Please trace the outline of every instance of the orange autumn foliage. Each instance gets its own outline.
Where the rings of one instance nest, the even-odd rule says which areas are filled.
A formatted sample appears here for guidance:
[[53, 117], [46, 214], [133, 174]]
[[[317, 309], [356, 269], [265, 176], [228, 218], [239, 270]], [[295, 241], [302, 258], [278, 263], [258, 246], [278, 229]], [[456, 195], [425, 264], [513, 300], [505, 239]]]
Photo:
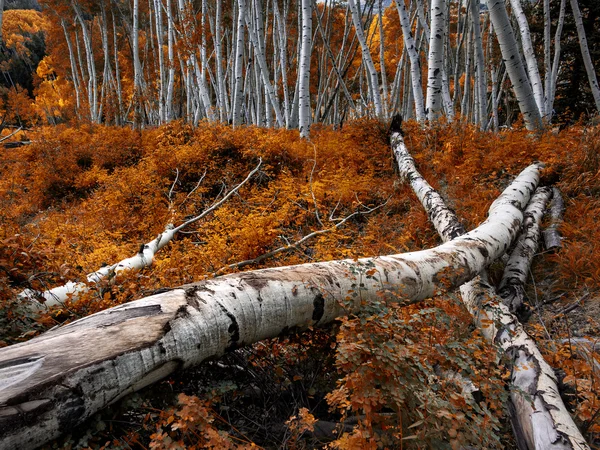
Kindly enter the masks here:
[[[349, 123], [340, 131], [314, 126], [312, 142], [299, 139], [297, 131], [232, 127], [202, 122], [195, 128], [178, 122], [142, 131], [111, 127], [92, 126], [43, 128], [31, 134], [34, 144], [0, 153], [0, 320], [4, 345], [23, 340], [56, 324], [147, 295], [157, 289], [193, 282], [237, 261], [255, 257], [331, 224], [328, 217], [342, 218], [364, 206], [384, 205], [369, 215], [358, 215], [336, 231], [316, 237], [293, 252], [283, 253], [251, 268], [411, 251], [436, 245], [439, 241], [417, 199], [395, 173], [384, 125], [372, 120]], [[478, 443], [484, 433], [488, 448], [504, 448], [509, 432], [504, 423], [505, 373], [496, 362], [496, 354], [470, 326], [470, 317], [453, 294], [442, 293], [434, 299], [402, 309], [383, 302], [364, 305], [364, 313], [344, 319], [334, 327], [335, 340], [326, 332], [263, 342], [253, 347], [246, 363], [279, 390], [291, 389], [298, 396], [276, 415], [282, 422], [302, 412], [292, 443], [301, 446], [313, 418], [341, 421], [358, 417], [358, 424], [330, 445], [337, 448], [406, 447], [428, 446], [453, 448]], [[546, 162], [545, 181], [557, 181], [567, 202], [562, 251], [538, 256], [533, 269], [537, 290], [530, 288], [530, 298], [562, 295], [565, 305], [587, 290], [596, 295], [600, 279], [599, 236], [595, 223], [600, 213], [600, 189], [598, 147], [599, 130], [574, 127], [557, 134], [547, 133], [536, 137], [518, 129], [497, 134], [483, 133], [464, 123], [443, 124], [426, 130], [411, 121], [405, 124], [406, 142], [423, 174], [443, 193], [469, 229], [483, 221], [490, 203], [520, 170], [536, 159]], [[260, 156], [264, 160], [260, 173], [233, 198], [159, 252], [152, 267], [94, 287], [78, 302], [37, 319], [29, 317], [10, 299], [27, 286], [41, 289], [84, 277], [87, 273], [136, 253], [140, 245], [160, 233], [169, 222], [177, 224], [196, 214], [245, 177]], [[189, 438], [198, 431], [206, 439], [224, 439], [210, 413], [251, 395], [238, 386], [213, 396], [211, 405], [187, 396], [173, 410], [163, 407], [134, 438], [158, 447]], [[592, 437], [598, 434], [597, 378], [584, 358], [562, 351], [554, 362], [568, 361], [568, 383], [576, 384], [577, 396], [571, 405]], [[474, 382], [484, 399], [475, 402], [463, 394], [460, 384], [442, 375], [452, 371]], [[200, 396], [197, 390], [178, 388], [178, 377], [172, 390]], [[188, 419], [185, 408], [196, 410], [198, 423]], [[247, 436], [248, 422], [239, 433], [228, 429], [233, 436]], [[558, 325], [550, 330], [558, 338], [566, 332]], [[173, 430], [174, 420], [189, 428]], [[589, 323], [591, 334], [598, 331], [598, 324]]]

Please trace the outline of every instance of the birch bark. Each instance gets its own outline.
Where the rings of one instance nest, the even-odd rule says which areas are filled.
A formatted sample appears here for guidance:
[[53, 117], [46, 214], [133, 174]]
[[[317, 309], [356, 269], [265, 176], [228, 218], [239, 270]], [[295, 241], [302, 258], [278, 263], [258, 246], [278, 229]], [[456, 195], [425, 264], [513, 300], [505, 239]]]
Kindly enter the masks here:
[[526, 127], [530, 130], [539, 130], [543, 128], [543, 123], [541, 114], [535, 100], [531, 85], [524, 67], [511, 24], [503, 0], [486, 0], [489, 11], [490, 18], [498, 39], [505, 64], [516, 95], [520, 110], [523, 116]]
[[300, 137], [308, 139], [310, 136], [311, 115], [310, 100], [310, 72], [312, 25], [312, 0], [302, 0], [302, 40], [300, 56], [299, 89], [299, 121]]
[[527, 18], [521, 6], [521, 0], [510, 0], [511, 7], [519, 25], [524, 56], [527, 66], [527, 71], [532, 88], [536, 104], [543, 118], [545, 115], [545, 99], [543, 86], [539, 72], [535, 53], [531, 39], [529, 26]]
[[[556, 377], [552, 369], [544, 360], [535, 343], [526, 333], [516, 318], [502, 302], [492, 288], [478, 276], [460, 287], [461, 295], [464, 303], [487, 340], [497, 346], [501, 352], [509, 357], [512, 371], [511, 390], [513, 425], [519, 447], [528, 449], [585, 450], [589, 448], [560, 397]], [[442, 239], [447, 242], [453, 242], [453, 236], [460, 232], [460, 224], [455, 214], [445, 206], [443, 199], [422, 177], [415, 168], [414, 161], [408, 152], [398, 127], [392, 129], [391, 143], [402, 176], [407, 177]], [[491, 206], [488, 215], [489, 221], [498, 213], [504, 214], [510, 210], [514, 212], [516, 220], [520, 225], [523, 216], [521, 211], [528, 203], [538, 183], [541, 165], [535, 164], [524, 170]], [[477, 229], [463, 236], [474, 234]]]
[[428, 66], [428, 75], [426, 105], [427, 117], [428, 121], [436, 121], [441, 115], [443, 106], [442, 103], [442, 71], [444, 63], [444, 46], [445, 12], [446, 4], [445, 0], [431, 0], [431, 30], [429, 43]]
[[396, 4], [402, 29], [404, 44], [410, 60], [411, 83], [417, 121], [422, 122], [426, 119], [425, 111], [424, 100], [421, 78], [421, 70], [419, 57], [411, 29], [408, 14], [403, 0], [399, 0]]
[[600, 112], [600, 89], [596, 74], [587, 43], [587, 38], [583, 24], [583, 20], [577, 0], [570, 0], [570, 2], [575, 22], [579, 40], [580, 47], [590, 86], [591, 91], [594, 99], [597, 111]]
[[375, 113], [377, 117], [383, 117], [383, 110], [377, 73], [364, 33], [363, 25], [356, 4], [354, 0], [348, 0], [348, 5], [350, 9], [356, 33], [357, 38], [361, 47], [362, 53], [362, 58], [368, 73], [371, 98], [375, 108]]

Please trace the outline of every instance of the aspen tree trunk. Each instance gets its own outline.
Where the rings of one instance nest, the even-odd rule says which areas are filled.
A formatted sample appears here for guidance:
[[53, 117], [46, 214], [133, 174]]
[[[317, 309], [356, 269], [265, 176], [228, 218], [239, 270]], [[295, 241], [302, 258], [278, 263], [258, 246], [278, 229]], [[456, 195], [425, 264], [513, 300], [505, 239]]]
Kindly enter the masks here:
[[483, 42], [480, 25], [480, 0], [470, 0], [475, 53], [475, 89], [478, 94], [477, 110], [478, 114], [478, 122], [481, 129], [485, 130], [487, 125], [487, 88], [485, 80], [485, 64], [483, 48]]
[[94, 123], [99, 123], [100, 118], [98, 116], [98, 88], [94, 56], [90, 32], [87, 27], [81, 11], [80, 7], [76, 2], [72, 0], [71, 4], [74, 10], [78, 20], [81, 26], [85, 49], [87, 66], [89, 79], [88, 80], [88, 97], [90, 112], [90, 120]]
[[245, 13], [245, 19], [248, 31], [249, 37], [255, 52], [255, 57], [258, 61], [258, 65], [265, 90], [267, 90], [269, 98], [273, 108], [278, 126], [282, 127], [284, 124], [276, 94], [272, 84], [269, 79], [269, 73], [265, 57], [265, 55], [259, 40], [259, 36], [251, 19], [251, 13], [246, 6], [246, 0], [238, 0], [240, 7], [240, 14], [243, 10]]
[[233, 274], [184, 286], [97, 313], [23, 343], [0, 349], [0, 449], [5, 450], [34, 448], [77, 426], [100, 409], [117, 401], [126, 395], [158, 381], [177, 370], [196, 365], [209, 358], [215, 358], [235, 348], [297, 329], [329, 323], [338, 316], [357, 310], [363, 301], [380, 301], [383, 294], [388, 300], [406, 303], [429, 297], [441, 288], [452, 288], [469, 280], [504, 253], [519, 230], [522, 214], [515, 204], [524, 204], [529, 195], [527, 187], [535, 180], [539, 167], [534, 164], [500, 195], [488, 220], [473, 231], [432, 249], [399, 255], [298, 265]]
[[310, 136], [311, 113], [310, 102], [310, 73], [311, 51], [312, 23], [312, 0], [302, 0], [302, 40], [300, 56], [300, 70], [298, 75], [299, 79], [299, 121], [300, 137], [308, 139]]
[[549, 225], [544, 229], [543, 234], [544, 244], [547, 251], [558, 251], [562, 246], [562, 238], [559, 231], [559, 227], [562, 223], [565, 206], [559, 188], [554, 187], [552, 191], [552, 199], [548, 209]]
[[[172, 10], [171, 0], [167, 0], [166, 3], [167, 25], [167, 41], [168, 71], [167, 93], [166, 104], [166, 108], [167, 122], [175, 118], [174, 111], [174, 95], [175, 73], [174, 50], [174, 22]], [[182, 77], [185, 75], [182, 71]]]
[[[460, 287], [462, 299], [486, 339], [498, 347], [501, 352], [510, 358], [512, 373], [511, 383], [512, 419], [519, 448], [531, 450], [553, 449], [558, 450], [585, 450], [589, 448], [562, 401], [558, 389], [556, 377], [551, 367], [544, 360], [535, 343], [526, 333], [516, 318], [502, 302], [494, 290], [478, 276]], [[424, 179], [417, 170], [402, 138], [398, 121], [392, 123], [391, 142], [401, 175], [408, 180], [442, 239], [446, 242], [454, 242], [462, 227], [453, 211], [448, 208], [442, 198]], [[535, 164], [524, 170], [491, 206], [488, 215], [489, 221], [498, 213], [505, 214], [512, 210], [520, 227], [523, 215], [521, 211], [528, 203], [538, 183], [541, 165]], [[475, 230], [463, 236], [474, 234]]]
[[290, 127], [290, 109], [289, 92], [287, 72], [287, 41], [286, 24], [280, 13], [278, 4], [279, 0], [273, 0], [273, 12], [275, 16], [278, 32], [277, 35], [279, 50], [278, 54], [282, 80], [282, 87], [284, 99], [284, 103], [283, 105], [286, 129]]
[[486, 0], [489, 11], [490, 18], [498, 39], [505, 64], [516, 95], [520, 110], [523, 116], [526, 127], [530, 130], [543, 129], [543, 124], [542, 117], [539, 109], [535, 101], [533, 92], [519, 53], [517, 43], [508, 16], [503, 0]]
[[419, 57], [411, 29], [408, 14], [403, 0], [399, 0], [396, 4], [402, 29], [403, 38], [406, 50], [410, 59], [412, 92], [413, 96], [417, 121], [422, 122], [426, 119], [424, 101], [421, 79], [421, 70]]
[[561, 45], [561, 38], [565, 15], [566, 5], [566, 0], [561, 0], [559, 17], [554, 38], [554, 56], [552, 66], [551, 84], [550, 82], [551, 91], [546, 93], [547, 97], [547, 114], [549, 119], [552, 120], [553, 110], [553, 106], [556, 93], [556, 88], [558, 79], [560, 63]]
[[244, 94], [243, 79], [243, 72], [244, 40], [244, 30], [245, 2], [238, 2], [238, 9], [235, 56], [235, 67], [234, 76], [235, 80], [233, 96], [234, 96], [232, 110], [232, 125], [235, 127], [241, 125], [242, 121], [241, 111], [242, 107], [242, 102]]
[[588, 77], [592, 94], [594, 99], [597, 111], [600, 112], [600, 86], [599, 86], [596, 74], [587, 43], [587, 39], [583, 23], [581, 12], [577, 0], [570, 0], [570, 2], [577, 30], [581, 52]]
[[153, 5], [155, 14], [156, 28], [156, 37], [158, 49], [159, 93], [159, 123], [161, 124], [166, 121], [165, 87], [166, 81], [166, 73], [163, 50], [164, 38], [162, 16], [162, 7], [161, 0], [154, 0]]
[[383, 111], [378, 79], [377, 72], [370, 53], [364, 33], [363, 25], [356, 4], [354, 0], [349, 0], [348, 5], [350, 9], [356, 33], [357, 38], [361, 47], [362, 53], [362, 59], [368, 73], [371, 98], [375, 107], [375, 113], [377, 117], [383, 117]]
[[223, 70], [222, 51], [222, 47], [221, 43], [222, 37], [222, 0], [217, 0], [216, 5], [214, 33], [213, 37], [215, 54], [216, 76], [216, 87], [218, 102], [219, 116], [220, 122], [225, 122], [227, 117], [225, 83]]
[[544, 120], [548, 123], [551, 116], [551, 111], [548, 109], [552, 87], [551, 85], [552, 81], [552, 67], [551, 44], [551, 29], [550, 6], [550, 0], [543, 0], [544, 32], [544, 74], [545, 90], [544, 107], [541, 109]]
[[143, 75], [139, 51], [139, 0], [133, 0], [133, 11], [132, 34], [133, 70], [134, 68], [134, 89], [133, 98], [135, 115], [134, 122], [137, 126], [141, 120], [142, 107], [143, 107], [141, 98], [143, 90]]
[[121, 80], [119, 60], [118, 57], [118, 36], [116, 27], [116, 23], [114, 14], [111, 10], [111, 17], [113, 25], [113, 49], [114, 53], [115, 73], [115, 86], [117, 95], [118, 107], [118, 111], [115, 112], [115, 122], [117, 126], [123, 125], [125, 117], [123, 105]]
[[535, 53], [531, 39], [527, 18], [521, 6], [521, 0], [510, 0], [511, 7], [519, 25], [524, 56], [527, 67], [527, 71], [532, 88], [536, 104], [542, 117], [545, 117], [545, 99], [543, 86], [539, 72]]
[[541, 235], [540, 230], [543, 215], [551, 196], [552, 190], [546, 187], [542, 187], [537, 189], [530, 202], [527, 206], [524, 212], [523, 230], [517, 241], [515, 246], [505, 267], [501, 282], [498, 289], [498, 293], [509, 310], [514, 313], [520, 309], [525, 299], [525, 284], [529, 274], [531, 263], [538, 249], [538, 243]]
[[69, 59], [71, 67], [72, 78], [73, 86], [75, 91], [76, 99], [76, 114], [79, 118], [80, 110], [80, 84], [78, 72], [74, 54], [70, 37], [67, 28], [65, 20], [61, 18], [61, 25], [63, 29], [68, 50], [69, 54]]
[[383, 111], [384, 117], [388, 118], [389, 99], [387, 79], [386, 69], [385, 64], [385, 36], [383, 24], [383, 18], [384, 12], [383, 1], [379, 0], [379, 7], [378, 22], [379, 30], [380, 64], [381, 81], [383, 98], [382, 101], [383, 105]]
[[445, 0], [431, 0], [431, 28], [429, 44], [428, 65], [428, 75], [426, 104], [427, 118], [430, 121], [436, 121], [441, 115], [443, 106], [442, 103], [442, 69], [444, 65], [444, 44], [445, 14], [446, 4]]

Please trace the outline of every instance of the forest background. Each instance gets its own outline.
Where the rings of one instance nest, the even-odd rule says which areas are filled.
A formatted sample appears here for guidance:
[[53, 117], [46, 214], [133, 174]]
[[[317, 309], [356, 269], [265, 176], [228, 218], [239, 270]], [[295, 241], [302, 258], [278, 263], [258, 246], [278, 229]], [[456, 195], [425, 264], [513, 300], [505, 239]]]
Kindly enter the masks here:
[[[3, 2], [0, 129], [5, 147], [0, 154], [0, 347], [24, 342], [56, 326], [169, 288], [238, 270], [240, 261], [251, 261], [243, 270], [416, 251], [440, 243], [423, 207], [397, 174], [390, 150], [388, 126], [394, 112], [403, 113], [405, 141], [421, 172], [447, 199], [467, 230], [481, 224], [492, 201], [521, 170], [534, 161], [545, 162], [543, 182], [557, 186], [565, 199], [562, 249], [537, 253], [526, 290], [529, 305], [519, 316], [560, 378], [563, 399], [592, 447], [600, 441], [599, 359], [593, 351], [598, 334], [600, 266], [600, 171], [598, 105], [575, 15], [566, 12], [567, 2], [545, 1], [510, 4], [507, 11], [536, 114], [515, 91], [490, 11], [494, 2], [442, 2], [441, 58], [432, 56], [436, 0], [387, 5], [383, 2], [201, 1]], [[506, 408], [510, 376], [454, 292], [441, 292], [434, 298], [406, 307], [380, 302], [324, 328], [264, 341], [166, 379], [110, 407], [50, 445], [64, 447], [144, 448], [252, 446], [306, 448], [328, 445], [334, 448], [506, 448], [514, 445]], [[19, 295], [86, 280], [87, 274], [136, 254], [141, 245], [165, 230], [165, 225], [184, 223], [229, 194], [259, 162], [259, 171], [214, 212], [184, 230], [155, 256], [151, 266], [90, 284], [86, 292], [49, 309], [33, 310]], [[600, 4], [592, 0], [578, 1], [592, 67], [600, 61]], [[475, 384], [482, 397], [475, 402], [464, 392], [463, 377]], [[488, 269], [493, 283], [500, 282], [503, 266], [497, 262]], [[527, 35], [520, 20], [525, 17], [533, 54], [527, 55]], [[591, 340], [593, 349], [575, 344], [578, 338]], [[263, 255], [285, 246], [287, 250], [262, 259]]]

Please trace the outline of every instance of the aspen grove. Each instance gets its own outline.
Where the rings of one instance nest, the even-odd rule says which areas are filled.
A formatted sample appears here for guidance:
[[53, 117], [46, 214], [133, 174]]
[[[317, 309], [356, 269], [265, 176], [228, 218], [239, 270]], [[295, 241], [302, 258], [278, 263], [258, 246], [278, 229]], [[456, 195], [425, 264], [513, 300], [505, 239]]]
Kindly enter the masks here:
[[324, 0], [0, 0], [0, 321], [0, 449], [58, 448], [151, 449], [190, 448], [471, 449], [591, 449], [600, 447], [600, 99], [600, 4], [592, 0]]

